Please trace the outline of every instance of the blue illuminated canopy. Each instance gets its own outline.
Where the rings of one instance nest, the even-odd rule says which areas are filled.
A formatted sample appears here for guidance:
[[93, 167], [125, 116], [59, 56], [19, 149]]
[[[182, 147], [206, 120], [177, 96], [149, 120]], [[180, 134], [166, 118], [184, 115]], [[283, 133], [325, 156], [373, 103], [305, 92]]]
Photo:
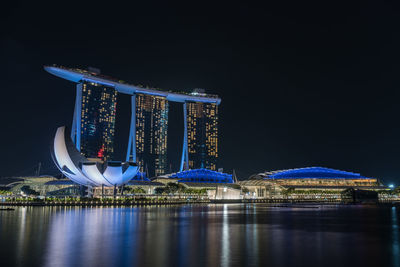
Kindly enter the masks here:
[[180, 182], [191, 182], [212, 183], [233, 183], [233, 180], [232, 175], [224, 173], [214, 171], [206, 169], [193, 169], [195, 170], [190, 170], [179, 172], [170, 176], [170, 178], [181, 179], [177, 181]]
[[308, 167], [304, 168], [301, 168], [285, 170], [281, 170], [277, 171], [267, 172], [263, 174], [264, 179], [305, 179], [309, 178], [314, 179], [372, 179], [367, 177], [362, 176], [358, 173], [344, 171], [327, 168], [321, 167]]

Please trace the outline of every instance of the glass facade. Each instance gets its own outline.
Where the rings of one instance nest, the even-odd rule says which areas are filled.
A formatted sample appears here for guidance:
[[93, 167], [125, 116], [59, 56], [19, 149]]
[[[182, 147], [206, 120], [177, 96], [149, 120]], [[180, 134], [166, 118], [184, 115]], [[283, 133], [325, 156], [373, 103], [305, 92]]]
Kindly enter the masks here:
[[187, 119], [188, 141], [188, 146], [189, 168], [192, 169], [198, 169], [203, 168], [213, 170], [217, 170], [218, 148], [218, 108], [217, 104], [209, 103], [187, 102]]
[[112, 159], [114, 150], [113, 146], [114, 140], [115, 125], [116, 105], [117, 92], [114, 88], [94, 83], [83, 82], [81, 88], [82, 92], [81, 111], [81, 133], [80, 152], [87, 158], [96, 158], [104, 161]]
[[165, 97], [152, 96], [141, 94], [136, 94], [136, 150], [137, 162], [140, 167], [140, 172], [146, 172], [150, 178], [151, 177], [165, 174], [167, 169], [167, 141], [168, 119], [169, 104]]

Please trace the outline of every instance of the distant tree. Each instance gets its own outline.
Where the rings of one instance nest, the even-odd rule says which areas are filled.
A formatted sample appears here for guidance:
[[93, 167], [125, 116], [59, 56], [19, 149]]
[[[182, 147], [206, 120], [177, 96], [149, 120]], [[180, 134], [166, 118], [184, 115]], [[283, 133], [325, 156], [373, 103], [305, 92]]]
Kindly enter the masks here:
[[171, 183], [173, 182], [169, 183], [165, 186], [165, 193], [173, 193], [171, 194], [178, 193], [183, 193], [185, 191], [186, 187], [181, 184], [177, 183]]
[[155, 194], [163, 194], [165, 192], [165, 188], [161, 187], [156, 187], [158, 188], [155, 188], [154, 192], [155, 190]]
[[146, 193], [145, 189], [141, 188], [142, 187], [138, 187], [134, 189], [134, 192], [139, 194], [143, 194]]
[[145, 194], [146, 192], [143, 188], [139, 187], [135, 187], [131, 188], [130, 192], [136, 194]]
[[132, 186], [128, 186], [130, 187], [126, 187], [125, 190], [124, 188], [125, 192], [129, 193], [138, 194], [145, 194], [146, 192], [146, 190], [141, 187]]
[[11, 191], [5, 190], [0, 190], [0, 195], [10, 195], [13, 193]]
[[198, 194], [196, 195], [206, 194], [207, 192], [207, 188], [195, 189], [197, 188], [188, 188], [181, 184], [177, 183], [172, 183], [172, 182], [167, 184], [163, 187], [159, 187], [155, 189], [155, 193], [158, 194], [174, 194], [178, 193], [183, 194]]
[[392, 191], [396, 194], [400, 194], [400, 186], [397, 187]]
[[250, 192], [248, 188], [246, 187], [242, 187], [242, 192], [246, 194]]
[[21, 187], [21, 190], [24, 194], [29, 195], [33, 195], [38, 196], [39, 194], [40, 193], [32, 189], [27, 185], [25, 185]]

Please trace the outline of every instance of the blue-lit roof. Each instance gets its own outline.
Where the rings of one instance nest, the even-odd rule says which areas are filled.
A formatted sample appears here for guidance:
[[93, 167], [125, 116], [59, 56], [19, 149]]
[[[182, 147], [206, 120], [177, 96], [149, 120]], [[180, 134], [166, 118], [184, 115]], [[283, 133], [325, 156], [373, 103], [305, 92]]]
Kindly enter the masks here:
[[181, 179], [177, 181], [180, 182], [192, 182], [213, 183], [233, 183], [233, 180], [232, 175], [224, 173], [214, 171], [206, 169], [193, 169], [195, 170], [190, 170], [179, 172], [170, 176], [170, 178]]
[[370, 178], [362, 176], [358, 173], [344, 171], [327, 168], [321, 167], [307, 167], [305, 168], [300, 168], [294, 169], [284, 170], [269, 172], [265, 173], [264, 179], [305, 179], [307, 178], [320, 179], [370, 179]]

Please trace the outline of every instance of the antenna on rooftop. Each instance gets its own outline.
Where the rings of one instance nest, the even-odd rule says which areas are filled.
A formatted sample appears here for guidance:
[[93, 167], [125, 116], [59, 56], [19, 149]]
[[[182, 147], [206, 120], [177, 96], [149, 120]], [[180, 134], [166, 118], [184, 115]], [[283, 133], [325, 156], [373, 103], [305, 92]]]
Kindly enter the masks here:
[[34, 175], [39, 176], [40, 176], [41, 166], [41, 162], [39, 162], [38, 165], [38, 169], [36, 170], [36, 174]]
[[235, 170], [233, 168], [233, 174], [232, 176], [235, 184], [236, 183], [238, 182]]
[[88, 70], [88, 71], [96, 74], [100, 74], [101, 72], [101, 70], [99, 68], [91, 67], [89, 65]]

